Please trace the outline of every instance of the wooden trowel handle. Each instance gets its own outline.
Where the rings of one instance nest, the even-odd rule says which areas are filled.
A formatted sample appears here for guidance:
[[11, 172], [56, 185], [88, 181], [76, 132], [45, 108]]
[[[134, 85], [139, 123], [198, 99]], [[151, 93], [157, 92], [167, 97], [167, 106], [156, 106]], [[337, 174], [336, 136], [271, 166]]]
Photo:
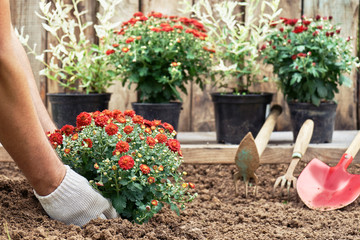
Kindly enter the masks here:
[[309, 119], [307, 119], [303, 124], [299, 132], [294, 145], [293, 152], [293, 156], [297, 154], [301, 155], [300, 156], [299, 158], [302, 158], [303, 154], [304, 155], [309, 144], [312, 136], [314, 127], [314, 123], [313, 120]]
[[352, 157], [356, 157], [355, 156], [358, 152], [360, 148], [360, 131], [358, 131], [357, 135], [355, 137], [348, 148], [345, 153], [346, 153], [352, 156]]
[[274, 128], [278, 117], [281, 113], [283, 108], [279, 105], [275, 105], [271, 108], [270, 113], [262, 127], [257, 135], [255, 139], [255, 143], [258, 151], [259, 156], [261, 156], [266, 147], [268, 142], [270, 138], [270, 136]]

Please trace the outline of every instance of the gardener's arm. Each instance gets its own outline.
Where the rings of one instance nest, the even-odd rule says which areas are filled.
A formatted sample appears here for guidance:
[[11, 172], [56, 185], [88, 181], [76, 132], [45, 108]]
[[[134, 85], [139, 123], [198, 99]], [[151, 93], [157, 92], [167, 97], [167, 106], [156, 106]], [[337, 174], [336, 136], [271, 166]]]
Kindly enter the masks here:
[[66, 168], [57, 156], [47, 139], [33, 103], [40, 104], [39, 97], [32, 97], [30, 90], [35, 94], [37, 91], [32, 74], [22, 47], [17, 40], [11, 25], [9, 0], [0, 0], [0, 114], [0, 141], [4, 147], [17, 164], [36, 192], [38, 197], [46, 212], [53, 218], [63, 221], [68, 224], [73, 223], [81, 226], [94, 218], [101, 217], [115, 217], [116, 213], [109, 202], [98, 193], [94, 191], [85, 179], [71, 170]]

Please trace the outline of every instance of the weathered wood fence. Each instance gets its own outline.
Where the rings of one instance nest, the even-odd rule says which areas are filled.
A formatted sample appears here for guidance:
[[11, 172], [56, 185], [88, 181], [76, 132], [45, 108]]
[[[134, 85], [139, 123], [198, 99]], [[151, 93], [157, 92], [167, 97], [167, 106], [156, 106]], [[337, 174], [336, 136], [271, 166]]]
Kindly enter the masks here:
[[[280, 6], [283, 10], [281, 16], [289, 18], [299, 18], [303, 15], [313, 17], [317, 15], [328, 16], [333, 16], [333, 21], [341, 24], [343, 37], [353, 36], [354, 55], [360, 55], [358, 47], [360, 22], [359, 24], [359, 0], [280, 0]], [[183, 97], [183, 109], [180, 118], [179, 131], [214, 131], [215, 123], [213, 105], [211, 101], [210, 92], [214, 90], [208, 85], [203, 92], [196, 85], [188, 85], [188, 95]], [[34, 13], [38, 8], [38, 0], [10, 0], [11, 4], [12, 17], [12, 21], [15, 27], [19, 28], [25, 26], [25, 32], [30, 35], [30, 44], [37, 43], [37, 50], [45, 49], [52, 40], [51, 37], [45, 32], [41, 25], [41, 20]], [[354, 70], [350, 77], [353, 79], [353, 88], [348, 88], [342, 87], [339, 94], [336, 97], [338, 104], [336, 123], [336, 129], [346, 130], [351, 129], [359, 129], [360, 121], [359, 113], [360, 107], [359, 101], [360, 79], [359, 75]], [[180, 11], [181, 7], [180, 1], [176, 0], [123, 0], [123, 4], [117, 10], [116, 20], [124, 21], [129, 19], [134, 12], [140, 11], [147, 13], [153, 10], [172, 15], [181, 15]], [[136, 101], [136, 94], [133, 89], [123, 88], [120, 83], [117, 83], [108, 90], [113, 93], [110, 105], [110, 109], [118, 109], [123, 110], [131, 108], [131, 102]], [[280, 104], [284, 107], [284, 112], [280, 118], [276, 128], [278, 130], [290, 130], [288, 108], [283, 99], [283, 95], [277, 91], [276, 84], [272, 82], [268, 83], [262, 83], [255, 87], [255, 90], [261, 90], [274, 93], [273, 104]], [[38, 72], [42, 68], [41, 64], [30, 56], [31, 65], [38, 84], [39, 91], [45, 103], [46, 101], [46, 93], [59, 91], [58, 86], [53, 82], [39, 76]], [[98, 5], [96, 0], [85, 0], [82, 7], [89, 11], [86, 16], [87, 20], [96, 21], [96, 13], [98, 10]], [[95, 38], [94, 33], [90, 31], [87, 33], [90, 38]], [[269, 73], [269, 67], [263, 67], [264, 74]], [[213, 4], [222, 0], [212, 0]], [[187, 0], [193, 3], [197, 0]], [[71, 0], [64, 0], [64, 2], [71, 2]]]

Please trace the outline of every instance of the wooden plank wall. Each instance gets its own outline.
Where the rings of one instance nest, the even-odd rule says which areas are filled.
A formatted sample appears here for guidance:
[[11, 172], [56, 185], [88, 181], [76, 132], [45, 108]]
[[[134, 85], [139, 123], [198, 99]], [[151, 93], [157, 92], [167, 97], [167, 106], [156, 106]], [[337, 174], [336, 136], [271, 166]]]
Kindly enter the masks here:
[[[280, 6], [283, 10], [281, 16], [291, 18], [299, 18], [303, 14], [309, 17], [313, 17], [319, 15], [327, 16], [332, 15], [335, 23], [341, 23], [343, 36], [353, 36], [354, 54], [358, 54], [357, 51], [356, 36], [358, 36], [359, 20], [359, 0], [281, 0]], [[188, 96], [183, 95], [183, 108], [180, 118], [179, 131], [214, 131], [215, 128], [213, 106], [211, 100], [210, 93], [215, 90], [209, 85], [202, 91], [196, 85], [188, 84]], [[11, 0], [12, 19], [14, 26], [18, 27], [25, 26], [25, 32], [30, 35], [30, 44], [37, 43], [39, 49], [44, 49], [52, 40], [41, 27], [41, 21], [33, 12], [38, 9], [38, 1], [34, 0]], [[351, 76], [354, 83], [353, 88], [348, 88], [342, 87], [340, 92], [336, 97], [339, 104], [337, 111], [336, 125], [336, 129], [340, 129], [345, 130], [358, 128], [359, 122], [358, 84], [357, 75], [354, 70]], [[181, 15], [180, 11], [181, 5], [178, 0], [123, 0], [123, 4], [117, 9], [117, 14], [114, 20], [121, 21], [128, 20], [134, 12], [140, 11], [147, 13], [153, 10], [158, 11], [170, 15]], [[129, 89], [116, 82], [108, 91], [113, 93], [110, 103], [110, 109], [119, 109], [123, 110], [131, 108], [131, 102], [136, 101], [136, 94], [133, 87]], [[278, 130], [290, 130], [288, 107], [283, 99], [283, 95], [277, 91], [276, 85], [273, 81], [268, 83], [261, 83], [254, 87], [254, 90], [260, 90], [274, 93], [273, 104], [280, 104], [284, 107], [284, 112], [281, 116], [276, 128]], [[39, 90], [43, 99], [46, 103], [46, 93], [59, 91], [57, 85], [37, 75], [42, 66], [30, 56], [31, 64], [38, 83]], [[98, 8], [95, 0], [85, 0], [83, 8], [89, 9], [85, 19], [93, 21], [96, 20], [95, 14]], [[264, 74], [269, 74], [271, 68], [267, 66], [262, 67]], [[94, 32], [90, 31], [86, 34], [92, 39], [94, 38]], [[211, 0], [214, 4], [222, 0]], [[193, 3], [197, 0], [186, 0]]]

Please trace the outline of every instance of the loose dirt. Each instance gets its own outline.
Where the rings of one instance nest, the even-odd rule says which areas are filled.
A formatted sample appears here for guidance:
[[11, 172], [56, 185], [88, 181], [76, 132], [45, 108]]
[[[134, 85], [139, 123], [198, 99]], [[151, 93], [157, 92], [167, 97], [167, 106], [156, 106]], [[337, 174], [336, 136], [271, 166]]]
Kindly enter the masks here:
[[[293, 188], [288, 199], [285, 191], [279, 191], [273, 196], [272, 188], [276, 178], [285, 173], [287, 165], [263, 165], [256, 172], [260, 180], [258, 196], [254, 197], [251, 186], [249, 197], [245, 198], [245, 189], [242, 183], [240, 190], [242, 194], [235, 196], [232, 175], [236, 171], [236, 167], [232, 165], [183, 165], [181, 169], [188, 172], [186, 180], [195, 183], [199, 196], [178, 216], [169, 209], [165, 208], [146, 224], [140, 225], [133, 224], [127, 220], [119, 219], [104, 220], [100, 219], [93, 220], [82, 228], [72, 225], [68, 226], [58, 221], [50, 219], [42, 209], [34, 195], [28, 183], [14, 163], [2, 162], [0, 166], [0, 239], [117, 239], [222, 239], [272, 239], [315, 239], [319, 240], [344, 239], [360, 239], [360, 227], [359, 223], [360, 213], [359, 200], [339, 210], [325, 212], [321, 212], [308, 209], [297, 197]], [[355, 165], [349, 170], [360, 175], [360, 165]], [[299, 165], [297, 175], [304, 166]]]

